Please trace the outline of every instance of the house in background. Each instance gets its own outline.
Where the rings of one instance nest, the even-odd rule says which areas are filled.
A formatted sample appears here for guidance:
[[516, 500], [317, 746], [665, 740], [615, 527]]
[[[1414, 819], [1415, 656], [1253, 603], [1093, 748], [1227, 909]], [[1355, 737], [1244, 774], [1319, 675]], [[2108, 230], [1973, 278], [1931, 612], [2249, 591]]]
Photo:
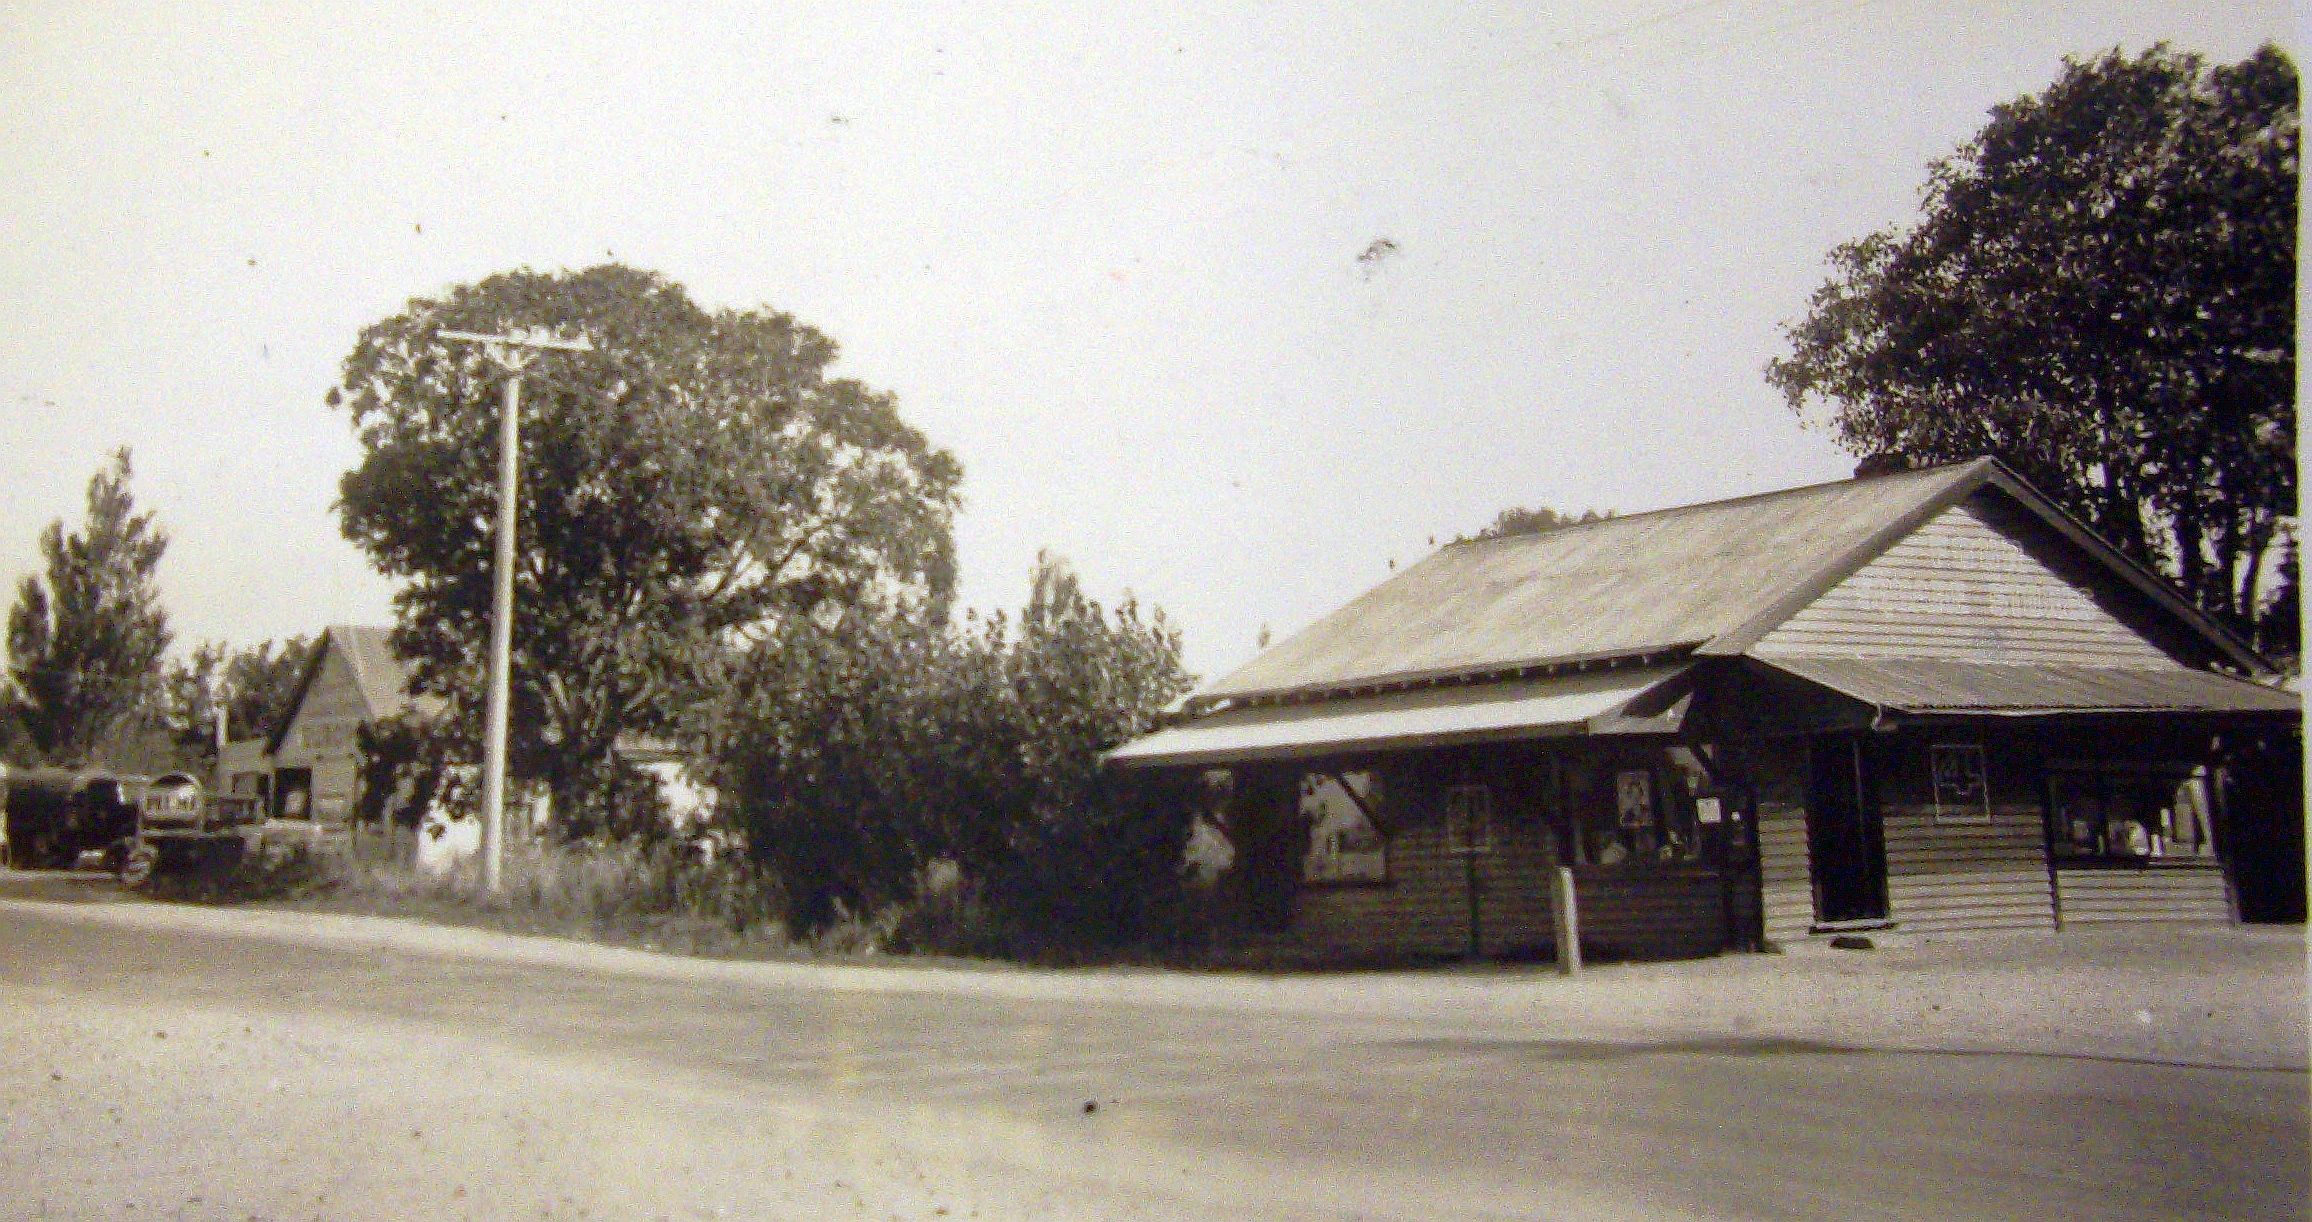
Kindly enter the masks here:
[[229, 741], [219, 754], [215, 767], [215, 784], [218, 792], [258, 798], [270, 814], [273, 760], [267, 749], [271, 739], [262, 736]]
[[613, 744], [613, 755], [622, 763], [650, 777], [665, 808], [669, 822], [678, 834], [699, 829], [711, 815], [716, 801], [716, 791], [698, 778], [698, 769], [692, 755], [667, 740], [640, 734], [621, 734]]
[[[410, 696], [408, 665], [392, 651], [390, 628], [338, 624], [324, 630], [293, 697], [289, 713], [258, 753], [269, 769], [270, 812], [276, 821], [305, 823], [318, 835], [361, 831], [363, 838], [392, 846], [382, 851], [425, 869], [445, 868], [478, 850], [479, 830], [476, 820], [450, 818], [447, 811], [429, 810], [410, 818], [416, 829], [359, 828], [352, 822], [362, 802], [360, 728], [415, 707], [420, 716], [435, 716], [441, 707], [438, 698]], [[669, 743], [640, 736], [622, 736], [614, 749], [621, 760], [652, 777], [679, 826], [693, 826], [712, 808], [713, 792], [696, 783], [682, 753]], [[544, 794], [533, 794], [528, 802], [509, 801], [510, 825], [534, 832], [551, 817]]]
[[1227, 770], [1226, 823], [1247, 918], [1271, 943], [1326, 958], [1552, 954], [1549, 885], [1561, 865], [1574, 879], [1587, 954], [1674, 957], [1873, 928], [1920, 932], [2057, 928], [2098, 921], [2206, 920], [2302, 911], [2302, 818], [2300, 704], [2263, 658], [1991, 460], [1981, 460], [1448, 546], [1190, 697], [1178, 722], [1110, 753], [1112, 767]]
[[360, 794], [360, 727], [401, 713], [410, 703], [407, 668], [390, 647], [390, 628], [336, 624], [324, 630], [297, 688], [288, 713], [265, 747], [272, 764], [271, 813], [275, 819], [312, 821], [316, 826], [343, 827], [352, 819]]

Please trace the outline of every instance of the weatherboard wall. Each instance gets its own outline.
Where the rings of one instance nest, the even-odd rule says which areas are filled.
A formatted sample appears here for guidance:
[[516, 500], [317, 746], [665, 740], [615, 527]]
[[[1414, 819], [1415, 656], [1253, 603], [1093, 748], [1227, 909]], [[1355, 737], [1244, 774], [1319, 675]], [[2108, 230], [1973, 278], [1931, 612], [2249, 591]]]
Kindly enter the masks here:
[[[1538, 754], [1502, 751], [1460, 756], [1472, 769], [1458, 772], [1440, 756], [1403, 761], [1388, 772], [1386, 880], [1301, 884], [1295, 890], [1281, 944], [1304, 957], [1331, 962], [1463, 957], [1473, 951], [1494, 959], [1547, 959], [1556, 955], [1550, 890], [1559, 861], [1553, 771]], [[1631, 863], [1573, 867], [1583, 952], [1593, 958], [1669, 958], [1713, 954], [1729, 943], [1729, 927], [1749, 928], [1756, 922], [1753, 879], [1730, 886], [1723, 870], [1699, 864]], [[1446, 786], [1482, 781], [1492, 793], [1493, 820], [1484, 852], [1458, 852], [1443, 818]]]
[[2073, 865], [2055, 871], [2059, 917], [2062, 927], [2138, 922], [2223, 923], [2233, 920], [2234, 904], [2223, 868], [2212, 860], [2205, 862], [2118, 864], [2095, 868]]
[[1764, 636], [1752, 651], [1759, 655], [1941, 658], [1990, 663], [2058, 663], [2107, 667], [2169, 667], [2177, 662], [2143, 631], [2123, 620], [2115, 608], [2125, 602], [2093, 585], [2089, 569], [2028, 523], [1981, 495], [1942, 511]]
[[[1905, 733], [1875, 744], [1869, 755], [1879, 796], [1885, 848], [1889, 916], [1906, 931], [1921, 933], [2053, 928], [2054, 912], [2036, 760], [2008, 737], [1962, 731]], [[1938, 799], [1930, 763], [1937, 747], [1978, 753], [1985, 766], [1982, 802]]]
[[372, 714], [351, 663], [333, 636], [318, 669], [293, 713], [272, 764], [277, 769], [311, 768], [312, 772], [311, 813], [316, 820], [340, 821], [350, 816], [358, 784], [358, 727]]
[[1756, 811], [1759, 865], [1759, 901], [1766, 939], [1777, 944], [1806, 938], [1815, 918], [1805, 803], [1805, 773], [1799, 765], [1802, 749], [1792, 740], [1785, 740], [1753, 755], [1751, 776], [1757, 792]]

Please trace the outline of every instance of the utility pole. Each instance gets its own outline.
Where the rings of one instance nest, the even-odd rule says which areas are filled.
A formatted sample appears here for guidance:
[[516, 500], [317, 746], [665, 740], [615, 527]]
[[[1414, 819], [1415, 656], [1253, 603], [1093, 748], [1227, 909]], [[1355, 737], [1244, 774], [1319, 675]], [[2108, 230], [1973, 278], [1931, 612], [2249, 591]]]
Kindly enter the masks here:
[[[214, 728], [215, 762], [213, 788], [219, 794], [226, 792], [229, 776], [227, 770], [226, 749], [229, 742], [228, 709], [225, 694], [225, 687], [213, 670], [206, 678], [204, 684], [213, 715]], [[220, 667], [225, 660], [220, 657]]]
[[503, 814], [510, 687], [510, 663], [518, 476], [518, 420], [522, 374], [539, 350], [593, 351], [587, 339], [562, 340], [538, 328], [515, 334], [486, 334], [447, 330], [436, 332], [440, 339], [482, 343], [489, 358], [507, 373], [499, 434], [498, 504], [482, 784], [482, 872], [484, 889], [493, 893], [501, 889], [504, 832]]

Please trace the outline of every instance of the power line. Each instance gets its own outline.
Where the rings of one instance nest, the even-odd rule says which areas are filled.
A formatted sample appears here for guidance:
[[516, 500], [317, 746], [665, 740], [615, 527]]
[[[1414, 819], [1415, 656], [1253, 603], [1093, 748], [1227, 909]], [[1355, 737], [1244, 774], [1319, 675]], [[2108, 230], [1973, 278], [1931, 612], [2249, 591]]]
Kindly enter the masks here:
[[[1406, 89], [1372, 100], [1359, 108], [1370, 112], [1399, 111], [1412, 104], [1465, 95], [1517, 71], [1575, 57], [1600, 48], [1634, 48], [1642, 36], [1674, 30], [1691, 18], [1715, 10], [1737, 8], [1752, 0], [1693, 0], [1588, 33], [1558, 38], [1541, 47], [1494, 62], [1444, 71], [1438, 83]], [[1269, 141], [1280, 151], [1271, 155], [1251, 147], [1211, 148], [1136, 161], [1129, 172], [1135, 177], [1210, 161], [1231, 154], [1280, 157], [1289, 143], [1300, 160], [1335, 147], [1353, 137], [1355, 125], [1344, 127], [1337, 138], [1310, 144], [1299, 140], [1315, 126], [1315, 121], [1276, 133]], [[1702, 45], [1698, 50], [1711, 55], [1866, 8], [1881, 0], [1856, 0], [1843, 6], [1809, 11], [1804, 0], [1761, 11], [1761, 20], [1798, 14], [1794, 19], [1760, 27], [1719, 42]], [[1671, 49], [1676, 43], [1656, 43], [1656, 49]]]

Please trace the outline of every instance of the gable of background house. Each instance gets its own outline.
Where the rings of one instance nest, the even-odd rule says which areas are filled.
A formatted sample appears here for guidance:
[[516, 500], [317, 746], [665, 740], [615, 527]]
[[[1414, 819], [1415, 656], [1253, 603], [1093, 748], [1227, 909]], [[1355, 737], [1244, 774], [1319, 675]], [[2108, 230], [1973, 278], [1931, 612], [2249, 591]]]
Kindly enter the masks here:
[[275, 778], [275, 814], [335, 822], [350, 818], [358, 793], [359, 727], [398, 712], [408, 704], [406, 667], [391, 653], [389, 629], [365, 626], [333, 626], [325, 630], [321, 645], [302, 679], [291, 712], [270, 744]]

